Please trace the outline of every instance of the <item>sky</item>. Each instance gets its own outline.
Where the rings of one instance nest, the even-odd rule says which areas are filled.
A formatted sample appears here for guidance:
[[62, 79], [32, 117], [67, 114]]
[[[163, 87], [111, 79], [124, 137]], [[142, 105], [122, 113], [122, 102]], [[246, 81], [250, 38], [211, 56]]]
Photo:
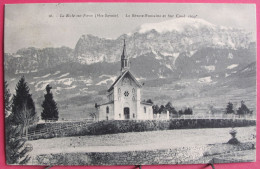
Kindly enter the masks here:
[[[145, 23], [154, 23], [174, 19], [178, 16], [191, 16], [205, 20], [213, 24], [227, 27], [240, 28], [252, 33], [255, 38], [256, 34], [256, 13], [254, 4], [199, 4], [151, 3], [147, 4], [141, 3], [69, 3], [67, 4], [11, 4], [5, 6], [5, 24], [4, 41], [5, 53], [13, 53], [22, 48], [31, 47], [41, 48], [50, 47], [57, 47], [66, 46], [74, 48], [79, 38], [85, 34], [90, 34], [104, 38], [114, 39], [123, 34], [126, 34], [135, 30], [141, 25]], [[157, 15], [157, 17], [132, 17], [132, 14], [141, 15], [149, 14], [150, 15]], [[106, 17], [105, 18], [104, 14], [117, 16], [115, 17]], [[98, 14], [103, 15], [104, 17], [96, 17]], [[71, 17], [72, 15], [77, 15], [77, 17]]]

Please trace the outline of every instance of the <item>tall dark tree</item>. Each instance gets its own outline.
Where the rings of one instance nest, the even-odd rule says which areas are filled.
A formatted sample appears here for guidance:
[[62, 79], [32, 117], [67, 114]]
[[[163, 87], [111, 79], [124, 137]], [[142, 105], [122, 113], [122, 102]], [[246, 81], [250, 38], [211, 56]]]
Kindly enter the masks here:
[[179, 116], [181, 116], [185, 113], [184, 112], [183, 110], [179, 110], [178, 113]]
[[23, 125], [14, 125], [12, 122], [12, 115], [8, 116], [6, 112], [11, 110], [10, 101], [10, 97], [11, 95], [9, 91], [7, 82], [5, 80], [5, 91], [4, 95], [5, 103], [5, 111], [7, 116], [5, 118], [5, 138], [6, 152], [5, 150], [6, 156], [6, 160], [7, 164], [26, 164], [30, 159], [29, 154], [28, 156], [28, 151], [31, 151], [25, 146], [26, 140], [27, 139], [22, 138], [22, 130], [21, 126]]
[[230, 101], [227, 105], [226, 110], [226, 114], [232, 114], [236, 112], [233, 110], [233, 105]]
[[8, 90], [8, 85], [7, 81], [4, 81], [4, 96], [5, 110], [5, 116], [8, 116], [8, 112], [11, 111], [11, 99], [10, 101], [11, 94], [9, 88]]
[[173, 106], [171, 102], [169, 102], [165, 105], [165, 109], [169, 111], [170, 116], [173, 116], [173, 114], [178, 114], [178, 113], [174, 107]]
[[159, 106], [158, 105], [154, 105], [152, 106], [153, 110], [153, 114], [157, 114], [159, 111]]
[[30, 144], [26, 143], [26, 138], [22, 138], [22, 130], [21, 125], [11, 125], [10, 121], [9, 123], [9, 118], [11, 117], [7, 117], [5, 127], [6, 150], [5, 152], [6, 154], [6, 160], [7, 164], [26, 164], [30, 160], [30, 156], [28, 154], [29, 151], [31, 151], [32, 146], [27, 146]]
[[169, 102], [165, 105], [165, 108], [169, 111], [173, 108], [172, 104], [173, 103]]
[[19, 81], [16, 87], [16, 93], [17, 94], [13, 95], [12, 109], [12, 111], [11, 115], [10, 120], [13, 124], [14, 125], [22, 125], [23, 131], [27, 136], [28, 127], [36, 121], [36, 114], [34, 100], [33, 102], [32, 96], [29, 92], [30, 90], [26, 82], [24, 76], [19, 80]]
[[48, 121], [47, 120], [57, 121], [59, 117], [58, 116], [58, 112], [57, 103], [54, 101], [52, 92], [50, 90], [53, 88], [49, 85], [46, 86], [46, 92], [48, 92], [44, 95], [45, 99], [42, 104], [43, 110], [41, 114], [42, 120]]
[[160, 114], [162, 113], [166, 110], [164, 105], [161, 105], [158, 111], [159, 115]]
[[246, 106], [244, 101], [241, 101], [241, 108], [240, 106], [238, 110], [237, 111], [238, 116], [239, 114], [239, 118], [241, 116], [248, 115], [252, 115], [252, 112], [254, 111], [249, 110], [247, 106]]

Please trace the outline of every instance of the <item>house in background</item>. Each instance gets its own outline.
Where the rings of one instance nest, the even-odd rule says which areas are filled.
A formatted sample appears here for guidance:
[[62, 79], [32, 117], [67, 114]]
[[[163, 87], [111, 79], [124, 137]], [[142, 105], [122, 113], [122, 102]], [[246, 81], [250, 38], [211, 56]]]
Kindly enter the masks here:
[[124, 41], [123, 51], [121, 57], [121, 75], [119, 76], [108, 90], [108, 102], [96, 106], [97, 112], [96, 120], [100, 121], [103, 120], [149, 120], [153, 119], [153, 115], [152, 104], [141, 101], [141, 90], [142, 86], [137, 80], [130, 70], [130, 64], [129, 59], [126, 53], [126, 46]]

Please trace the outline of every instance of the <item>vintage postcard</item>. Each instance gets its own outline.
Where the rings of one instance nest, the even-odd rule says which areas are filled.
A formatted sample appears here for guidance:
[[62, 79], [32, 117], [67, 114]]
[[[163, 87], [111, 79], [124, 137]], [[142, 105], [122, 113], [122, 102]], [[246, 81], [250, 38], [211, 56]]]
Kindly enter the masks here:
[[208, 163], [212, 160], [216, 163], [251, 162], [255, 161], [256, 151], [256, 10], [254, 4], [220, 4], [134, 3], [74, 3], [69, 4], [11, 4], [5, 6], [4, 49], [6, 158], [7, 165], [120, 165], [185, 164]]

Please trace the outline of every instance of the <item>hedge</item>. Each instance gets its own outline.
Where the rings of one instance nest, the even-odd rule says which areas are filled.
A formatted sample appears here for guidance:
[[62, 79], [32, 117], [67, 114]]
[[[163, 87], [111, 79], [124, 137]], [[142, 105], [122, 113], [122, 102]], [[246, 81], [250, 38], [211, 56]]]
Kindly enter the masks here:
[[203, 128], [218, 128], [235, 127], [239, 127], [252, 126], [256, 125], [256, 122], [252, 120], [236, 119], [182, 119], [174, 119], [170, 120], [166, 120], [160, 121], [155, 120], [137, 121], [102, 121], [91, 124], [88, 126], [88, 130], [87, 135], [113, 134], [119, 133], [134, 132], [152, 131], [161, 130], [186, 129]]
[[[256, 120], [234, 119], [173, 119], [171, 120], [164, 120], [160, 121], [156, 120], [138, 120], [120, 121], [116, 120], [93, 122], [95, 123], [83, 122], [69, 122], [74, 124], [74, 127], [66, 128], [59, 130], [51, 130], [47, 133], [39, 134], [30, 136], [29, 139], [39, 139], [44, 138], [42, 139], [57, 137], [75, 136], [94, 135], [111, 134], [133, 132], [141, 132], [148, 131], [165, 130], [184, 129], [207, 128], [220, 128], [233, 127], [237, 127], [256, 126]], [[31, 131], [35, 129], [40, 130], [38, 129], [43, 129], [55, 127], [60, 126], [60, 127], [68, 125], [68, 123], [53, 123], [49, 124], [38, 124], [37, 126], [33, 126], [30, 130]]]

